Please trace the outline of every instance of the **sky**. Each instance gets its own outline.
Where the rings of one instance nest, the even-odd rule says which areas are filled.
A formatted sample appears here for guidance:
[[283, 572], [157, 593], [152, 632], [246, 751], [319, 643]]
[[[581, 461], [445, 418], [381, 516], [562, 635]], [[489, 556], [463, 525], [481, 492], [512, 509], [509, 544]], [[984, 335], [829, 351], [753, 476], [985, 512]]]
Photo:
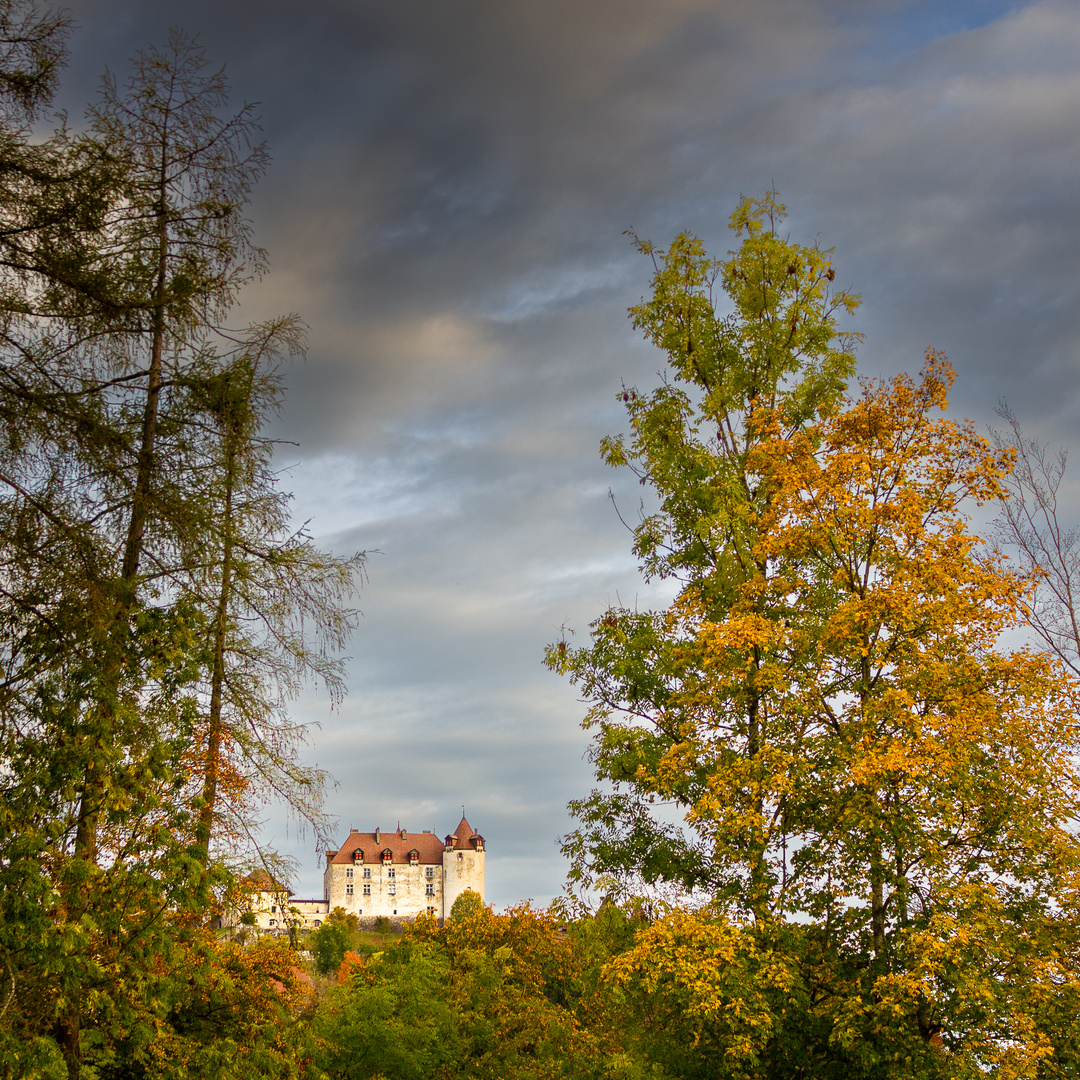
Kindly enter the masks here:
[[[580, 642], [608, 604], [663, 605], [665, 593], [641, 581], [619, 513], [632, 520], [645, 492], [599, 460], [600, 438], [626, 429], [617, 392], [656, 384], [664, 358], [635, 335], [625, 311], [647, 291], [651, 269], [624, 234], [629, 229], [661, 245], [683, 229], [696, 233], [717, 256], [735, 245], [726, 223], [740, 196], [778, 190], [791, 240], [834, 248], [837, 283], [861, 293], [859, 373], [871, 378], [918, 371], [927, 347], [944, 351], [957, 372], [951, 414], [987, 426], [1004, 398], [1030, 434], [1067, 447], [1080, 439], [1080, 2], [975, 0], [370, 0], [75, 0], [71, 59], [56, 103], [77, 124], [105, 66], [123, 78], [130, 57], [180, 24], [227, 70], [236, 105], [257, 101], [273, 163], [249, 205], [256, 241], [270, 252], [271, 273], [244, 293], [243, 320], [297, 311], [310, 327], [308, 360], [291, 370], [278, 459], [296, 514], [327, 549], [370, 552], [348, 667], [348, 697], [336, 712], [317, 688], [304, 692], [293, 713], [314, 726], [306, 756], [337, 778], [327, 808], [348, 828], [453, 831], [463, 811], [487, 840], [487, 902], [545, 904], [562, 891], [566, 868], [557, 839], [573, 826], [565, 805], [592, 787], [582, 701], [542, 664], [543, 649], [567, 628]], [[321, 896], [321, 853], [279, 807], [266, 807], [262, 839], [298, 860], [293, 885], [302, 896]]]

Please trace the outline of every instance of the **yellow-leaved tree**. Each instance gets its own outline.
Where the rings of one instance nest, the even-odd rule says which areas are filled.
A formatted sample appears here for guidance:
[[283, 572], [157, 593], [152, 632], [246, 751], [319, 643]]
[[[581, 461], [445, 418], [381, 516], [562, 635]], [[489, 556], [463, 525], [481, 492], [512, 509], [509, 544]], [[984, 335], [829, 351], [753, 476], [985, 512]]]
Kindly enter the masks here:
[[[716, 393], [702, 381], [681, 412], [635, 396], [630, 409], [636, 440], [624, 462], [645, 462], [663, 509], [642, 524], [638, 538], [665, 537], [646, 554], [680, 579], [679, 595], [663, 612], [610, 611], [595, 623], [590, 648], [552, 647], [549, 659], [586, 690], [597, 735], [594, 757], [603, 786], [575, 807], [583, 824], [566, 842], [578, 882], [671, 881], [712, 901], [702, 923], [722, 928], [729, 971], [682, 986], [700, 1027], [692, 1035], [733, 1076], [1031, 1076], [1071, 1067], [1057, 1029], [1077, 999], [1077, 885], [1080, 881], [1080, 847], [1070, 829], [1080, 811], [1074, 761], [1077, 739], [1075, 687], [1055, 659], [1006, 643], [1023, 624], [1027, 584], [984, 551], [969, 527], [970, 508], [1002, 497], [1011, 457], [943, 414], [952, 373], [942, 357], [930, 353], [919, 380], [903, 376], [793, 417], [789, 401], [751, 398], [742, 415], [747, 447], [736, 459], [713, 433]], [[656, 1024], [656, 987], [677, 986], [703, 941], [702, 972], [712, 971], [717, 934], [691, 934], [682, 914], [656, 926], [610, 975]], [[668, 507], [697, 505], [691, 561]], [[775, 320], [762, 352], [784, 353], [792, 324]], [[740, 335], [757, 312], [745, 307], [740, 322], [716, 323], [718, 341]], [[659, 804], [678, 807], [685, 824], [681, 831], [654, 813]], [[745, 247], [727, 266], [748, 273]], [[788, 385], [798, 386], [800, 364], [788, 364]]]

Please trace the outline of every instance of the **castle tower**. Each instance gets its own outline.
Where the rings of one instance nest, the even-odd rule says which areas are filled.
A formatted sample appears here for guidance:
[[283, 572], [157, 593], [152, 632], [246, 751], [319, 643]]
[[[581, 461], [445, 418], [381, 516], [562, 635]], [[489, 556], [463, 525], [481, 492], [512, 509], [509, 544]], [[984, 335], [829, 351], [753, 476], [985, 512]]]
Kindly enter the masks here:
[[441, 918], [449, 917], [454, 902], [461, 893], [471, 889], [484, 898], [485, 841], [483, 837], [475, 832], [464, 815], [455, 832], [446, 836], [442, 856], [443, 869], [442, 906]]

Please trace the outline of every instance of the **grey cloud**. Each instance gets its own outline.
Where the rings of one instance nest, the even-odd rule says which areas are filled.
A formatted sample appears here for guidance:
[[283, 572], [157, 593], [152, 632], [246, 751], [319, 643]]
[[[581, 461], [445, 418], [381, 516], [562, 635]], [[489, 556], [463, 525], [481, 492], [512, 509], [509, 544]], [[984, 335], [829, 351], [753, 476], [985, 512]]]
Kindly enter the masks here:
[[[917, 369], [926, 346], [943, 347], [958, 368], [957, 411], [987, 423], [997, 397], [1007, 395], [1030, 426], [1056, 438], [1075, 438], [1077, 408], [1079, 9], [1074, 2], [959, 3], [775, 0], [610, 0], [507, 3], [502, 0], [317, 0], [299, 9], [283, 0], [191, 2], [182, 19], [228, 67], [239, 98], [260, 99], [275, 164], [251, 206], [259, 240], [270, 249], [273, 273], [245, 296], [245, 317], [298, 309], [311, 325], [309, 361], [290, 370], [290, 399], [277, 433], [302, 445], [282, 448], [298, 516], [338, 549], [374, 548], [363, 623], [352, 647], [351, 696], [336, 717], [315, 694], [297, 703], [298, 716], [325, 720], [310, 753], [340, 775], [334, 801], [346, 824], [451, 828], [462, 799], [491, 843], [492, 899], [502, 902], [557, 892], [563, 870], [552, 839], [569, 826], [562, 806], [590, 785], [574, 691], [541, 668], [541, 651], [567, 621], [580, 634], [609, 602], [663, 603], [663, 591], [641, 585], [607, 489], [631, 518], [643, 490], [599, 462], [597, 441], [625, 423], [613, 397], [622, 381], [650, 385], [663, 361], [628, 328], [624, 309], [646, 291], [650, 269], [621, 234], [628, 226], [662, 243], [683, 227], [700, 233], [715, 253], [732, 246], [724, 224], [740, 193], [757, 194], [774, 181], [791, 209], [791, 236], [834, 246], [840, 277], [865, 297], [854, 324], [869, 335], [860, 360], [869, 374]], [[77, 53], [63, 103], [77, 116], [103, 62], [115, 66], [178, 18], [172, 3], [77, 0]], [[317, 867], [301, 842], [308, 887], [317, 890]]]

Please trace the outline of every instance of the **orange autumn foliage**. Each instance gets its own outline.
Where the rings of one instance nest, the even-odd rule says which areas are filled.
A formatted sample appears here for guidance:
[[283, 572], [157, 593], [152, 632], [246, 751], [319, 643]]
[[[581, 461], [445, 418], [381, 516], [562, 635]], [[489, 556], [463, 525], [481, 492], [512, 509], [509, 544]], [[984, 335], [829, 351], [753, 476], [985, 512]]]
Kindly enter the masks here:
[[348, 982], [351, 977], [365, 966], [367, 960], [352, 950], [347, 950], [339, 967], [336, 974], [336, 983], [340, 985]]

